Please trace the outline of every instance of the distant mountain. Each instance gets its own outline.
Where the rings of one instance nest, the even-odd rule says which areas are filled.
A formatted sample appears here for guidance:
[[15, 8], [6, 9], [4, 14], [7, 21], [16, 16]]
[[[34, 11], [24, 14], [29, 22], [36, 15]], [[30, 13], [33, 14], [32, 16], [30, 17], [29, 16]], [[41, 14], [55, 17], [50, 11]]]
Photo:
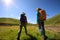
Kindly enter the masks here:
[[60, 26], [60, 14], [58, 14], [54, 16], [53, 17], [46, 20], [45, 24], [52, 25], [59, 24]]

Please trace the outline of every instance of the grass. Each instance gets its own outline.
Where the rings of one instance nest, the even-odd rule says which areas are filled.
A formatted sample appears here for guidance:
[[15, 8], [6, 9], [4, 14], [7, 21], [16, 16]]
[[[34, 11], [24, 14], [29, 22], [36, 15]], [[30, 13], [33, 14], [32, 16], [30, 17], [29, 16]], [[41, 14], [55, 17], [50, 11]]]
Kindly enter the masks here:
[[[0, 26], [0, 40], [16, 40], [19, 28], [19, 26]], [[20, 36], [21, 40], [31, 40], [33, 38], [35, 40], [41, 40], [41, 36], [39, 32], [38, 27], [33, 26], [29, 26], [27, 27], [28, 33], [30, 35], [26, 35], [24, 31], [24, 27], [21, 34], [21, 38]], [[46, 35], [48, 36], [48, 40], [54, 39], [58, 37], [57, 36], [56, 34], [52, 32], [46, 31]], [[59, 36], [58, 38], [60, 38]]]
[[10, 18], [0, 18], [0, 23], [4, 23], [11, 24], [19, 24], [19, 20], [18, 19]]
[[46, 20], [45, 24], [50, 25], [60, 25], [60, 14], [58, 14]]

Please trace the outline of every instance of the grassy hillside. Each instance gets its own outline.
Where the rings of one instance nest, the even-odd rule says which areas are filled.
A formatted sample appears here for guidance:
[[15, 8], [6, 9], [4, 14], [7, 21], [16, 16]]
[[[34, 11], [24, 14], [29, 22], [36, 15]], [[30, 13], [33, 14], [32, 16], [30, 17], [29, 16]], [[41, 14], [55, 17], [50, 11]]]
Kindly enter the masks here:
[[[50, 25], [54, 25], [58, 24], [59, 26], [60, 22], [60, 14], [54, 16], [53, 17], [46, 20], [45, 24]], [[0, 23], [11, 24], [19, 24], [19, 20], [12, 18], [0, 18]], [[30, 24], [30, 26], [34, 24], [28, 23], [29, 26]]]
[[[0, 25], [3, 25], [1, 24], [5, 25], [9, 24], [7, 25], [13, 25], [11, 24], [15, 25], [19, 25], [20, 21], [18, 19], [10, 18], [0, 18]], [[29, 23], [27, 24], [31, 26], [35, 24]]]
[[57, 15], [56, 15], [53, 17], [46, 20], [46, 24], [54, 25], [59, 24], [60, 24], [60, 14], [59, 14]]
[[4, 23], [11, 24], [19, 24], [19, 20], [11, 18], [0, 18], [0, 23]]

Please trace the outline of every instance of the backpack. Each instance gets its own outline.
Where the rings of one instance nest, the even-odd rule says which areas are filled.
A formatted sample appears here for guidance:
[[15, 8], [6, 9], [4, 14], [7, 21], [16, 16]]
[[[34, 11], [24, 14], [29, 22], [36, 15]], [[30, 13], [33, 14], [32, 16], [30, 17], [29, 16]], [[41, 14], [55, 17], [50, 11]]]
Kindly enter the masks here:
[[27, 23], [27, 19], [26, 16], [21, 16], [20, 21], [26, 23]]
[[28, 17], [24, 16], [24, 22], [27, 23], [27, 18]]
[[24, 22], [24, 16], [22, 14], [20, 20], [22, 22]]
[[46, 20], [46, 14], [45, 10], [41, 10], [39, 11], [40, 13], [40, 20]]

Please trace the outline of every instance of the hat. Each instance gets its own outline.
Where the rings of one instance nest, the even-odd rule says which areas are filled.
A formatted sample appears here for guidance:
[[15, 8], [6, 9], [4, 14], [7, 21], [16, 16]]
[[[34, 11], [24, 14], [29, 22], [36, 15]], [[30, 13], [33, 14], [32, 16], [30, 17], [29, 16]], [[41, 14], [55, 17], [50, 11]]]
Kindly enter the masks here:
[[35, 9], [38, 11], [42, 9], [40, 8]]

